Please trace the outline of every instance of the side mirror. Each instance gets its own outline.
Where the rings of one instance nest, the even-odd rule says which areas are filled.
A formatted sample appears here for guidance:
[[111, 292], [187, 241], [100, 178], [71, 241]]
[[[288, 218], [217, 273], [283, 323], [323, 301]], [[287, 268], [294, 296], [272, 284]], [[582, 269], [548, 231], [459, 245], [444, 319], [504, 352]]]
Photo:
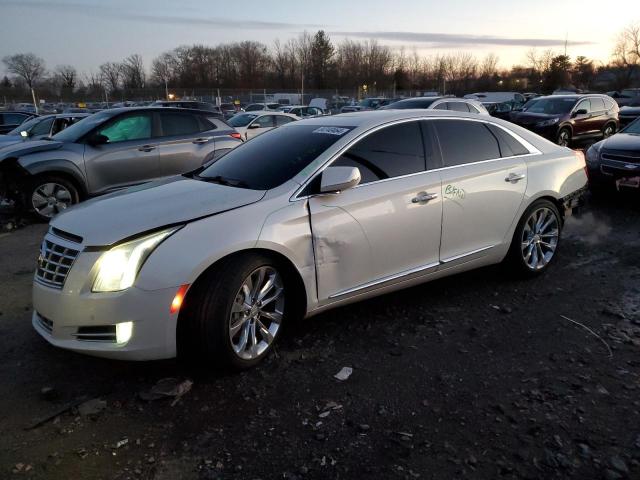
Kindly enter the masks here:
[[357, 167], [329, 167], [322, 172], [320, 193], [335, 193], [352, 188], [359, 184], [361, 180], [361, 173]]
[[585, 115], [589, 112], [585, 109], [579, 109], [574, 112], [574, 117], [580, 115]]
[[251, 124], [246, 128], [251, 129], [256, 129], [261, 128], [260, 124], [256, 123], [253, 123]]
[[24, 130], [20, 131], [20, 133], [21, 137], [26, 138], [30, 137], [29, 136], [29, 132], [25, 130]]
[[109, 138], [104, 135], [100, 134], [94, 134], [89, 138], [88, 143], [93, 146], [101, 145], [105, 144], [109, 142]]

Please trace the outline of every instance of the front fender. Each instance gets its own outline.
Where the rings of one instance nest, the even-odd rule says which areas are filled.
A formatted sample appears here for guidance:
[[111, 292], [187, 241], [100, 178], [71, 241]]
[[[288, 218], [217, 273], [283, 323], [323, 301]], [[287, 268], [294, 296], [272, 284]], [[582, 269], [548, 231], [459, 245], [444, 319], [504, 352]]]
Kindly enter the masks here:
[[28, 157], [17, 158], [17, 164], [26, 172], [32, 176], [48, 173], [61, 173], [66, 174], [72, 177], [82, 189], [85, 194], [86, 192], [86, 177], [79, 167], [73, 162], [69, 160], [62, 159], [40, 160], [32, 159]]

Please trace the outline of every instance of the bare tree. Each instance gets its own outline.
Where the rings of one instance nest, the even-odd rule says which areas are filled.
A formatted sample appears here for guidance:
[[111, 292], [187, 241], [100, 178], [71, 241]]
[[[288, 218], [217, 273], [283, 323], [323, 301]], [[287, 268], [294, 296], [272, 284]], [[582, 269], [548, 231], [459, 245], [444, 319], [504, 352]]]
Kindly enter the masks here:
[[4, 57], [3, 62], [6, 66], [7, 70], [23, 79], [30, 90], [35, 110], [38, 111], [38, 106], [36, 100], [34, 86], [45, 74], [46, 69], [44, 60], [32, 53], [18, 54]]
[[113, 92], [117, 91], [120, 87], [122, 75], [122, 64], [115, 62], [109, 62], [102, 64], [99, 68], [102, 82], [109, 91]]
[[622, 87], [628, 86], [634, 74], [640, 67], [640, 24], [632, 24], [625, 28], [619, 35], [615, 45], [612, 57], [614, 65], [621, 69], [623, 73]]
[[132, 54], [123, 61], [121, 65], [121, 73], [124, 86], [129, 89], [140, 89], [144, 88], [146, 81], [146, 75], [142, 57], [138, 54]]
[[54, 81], [60, 90], [60, 95], [70, 95], [76, 87], [78, 82], [78, 76], [75, 67], [68, 65], [58, 65], [54, 71]]

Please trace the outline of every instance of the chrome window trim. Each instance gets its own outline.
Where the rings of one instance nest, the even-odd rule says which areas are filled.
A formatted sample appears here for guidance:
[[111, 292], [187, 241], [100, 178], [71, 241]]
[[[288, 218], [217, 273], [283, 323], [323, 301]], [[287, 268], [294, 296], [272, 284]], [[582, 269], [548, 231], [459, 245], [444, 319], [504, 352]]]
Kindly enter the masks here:
[[379, 180], [359, 185], [353, 188], [358, 188], [362, 186], [373, 185], [392, 180], [404, 178], [427, 173], [438, 172], [444, 170], [514, 158], [522, 158], [540, 155], [542, 152], [526, 140], [516, 133], [497, 123], [492, 122], [482, 118], [450, 117], [413, 117], [411, 118], [397, 120], [378, 125], [364, 132], [357, 137], [353, 139], [346, 145], [309, 175], [305, 181], [294, 192], [288, 201], [293, 202], [306, 199], [316, 195], [297, 196], [320, 174], [335, 161], [346, 151], [359, 141], [381, 129], [390, 126], [414, 121], [433, 120], [459, 120], [484, 123], [493, 125], [503, 130], [508, 134], [521, 143], [529, 152], [528, 154], [507, 156], [466, 163], [458, 165], [437, 168], [390, 178]]

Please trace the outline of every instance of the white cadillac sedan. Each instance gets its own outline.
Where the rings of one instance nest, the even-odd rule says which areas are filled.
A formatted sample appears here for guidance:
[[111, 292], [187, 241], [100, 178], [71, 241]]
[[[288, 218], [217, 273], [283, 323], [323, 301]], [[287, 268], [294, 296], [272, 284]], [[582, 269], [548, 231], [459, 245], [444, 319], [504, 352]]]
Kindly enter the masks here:
[[286, 322], [349, 303], [467, 270], [504, 261], [523, 274], [535, 276], [545, 271], [556, 257], [565, 213], [576, 205], [587, 182], [584, 157], [514, 125], [494, 118], [446, 111], [390, 110], [355, 113], [298, 121], [266, 133], [234, 149], [214, 163], [188, 174], [116, 193], [78, 205], [54, 218], [43, 242], [34, 281], [33, 327], [53, 345], [89, 354], [120, 359], [145, 360], [184, 356], [243, 369], [256, 364], [268, 353]]

